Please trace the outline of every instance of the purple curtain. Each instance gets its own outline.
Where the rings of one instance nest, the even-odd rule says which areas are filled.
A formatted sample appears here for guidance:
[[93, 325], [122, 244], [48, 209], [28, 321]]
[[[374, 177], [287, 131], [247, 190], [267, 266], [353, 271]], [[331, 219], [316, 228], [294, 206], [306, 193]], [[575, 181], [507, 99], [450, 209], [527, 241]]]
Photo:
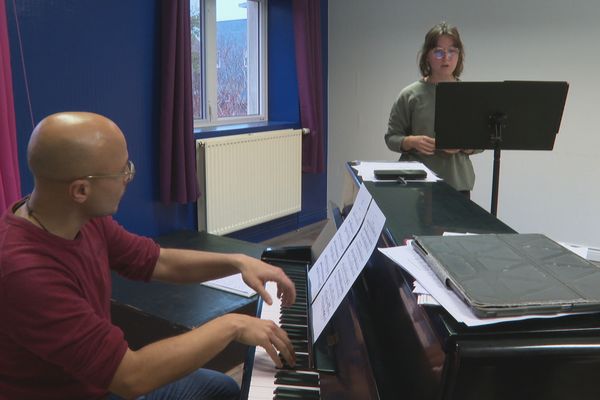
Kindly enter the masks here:
[[18, 161], [16, 137], [16, 127], [13, 94], [11, 66], [6, 13], [5, 0], [0, 0], [0, 208], [0, 214], [12, 203], [20, 197], [20, 185]]
[[172, 202], [181, 203], [195, 202], [199, 195], [196, 177], [195, 154], [195, 144], [193, 134], [193, 121], [191, 79], [191, 49], [189, 0], [161, 0], [161, 89], [159, 165], [160, 171], [160, 196], [163, 203], [168, 204]]
[[323, 109], [323, 87], [321, 38], [321, 23], [320, 0], [293, 0], [293, 8], [295, 39], [296, 57], [300, 103], [301, 127], [310, 129], [310, 134], [303, 136], [302, 165], [303, 172], [314, 173], [324, 172], [324, 132]]

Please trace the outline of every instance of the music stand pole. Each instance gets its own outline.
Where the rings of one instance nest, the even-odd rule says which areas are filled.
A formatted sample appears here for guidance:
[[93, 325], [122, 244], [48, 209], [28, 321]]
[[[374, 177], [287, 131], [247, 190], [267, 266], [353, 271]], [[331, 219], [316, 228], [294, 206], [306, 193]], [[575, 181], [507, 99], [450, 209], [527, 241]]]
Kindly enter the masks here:
[[499, 189], [500, 160], [502, 137], [502, 129], [507, 126], [507, 115], [502, 113], [494, 114], [489, 117], [491, 128], [492, 126], [491, 142], [494, 148], [493, 174], [491, 203], [490, 212], [492, 215], [497, 216], [498, 193]]
[[494, 149], [493, 174], [492, 188], [491, 203], [490, 212], [493, 216], [497, 216], [498, 191], [499, 183], [500, 151], [499, 147]]

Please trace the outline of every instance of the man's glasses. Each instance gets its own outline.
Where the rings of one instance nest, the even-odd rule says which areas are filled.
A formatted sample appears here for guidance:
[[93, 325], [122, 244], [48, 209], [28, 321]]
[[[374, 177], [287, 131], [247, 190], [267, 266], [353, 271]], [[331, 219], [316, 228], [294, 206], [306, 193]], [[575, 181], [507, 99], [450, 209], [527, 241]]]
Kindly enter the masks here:
[[134, 163], [129, 159], [125, 168], [122, 172], [116, 174], [96, 175], [89, 175], [82, 178], [85, 179], [94, 179], [115, 178], [123, 178], [127, 184], [132, 181], [135, 175], [135, 167]]
[[448, 50], [439, 47], [435, 47], [437, 48], [432, 49], [432, 53], [435, 58], [439, 60], [443, 59], [446, 54], [448, 58], [448, 59], [452, 59], [456, 57], [460, 52], [460, 50], [459, 49], [455, 47], [451, 47], [447, 49]]

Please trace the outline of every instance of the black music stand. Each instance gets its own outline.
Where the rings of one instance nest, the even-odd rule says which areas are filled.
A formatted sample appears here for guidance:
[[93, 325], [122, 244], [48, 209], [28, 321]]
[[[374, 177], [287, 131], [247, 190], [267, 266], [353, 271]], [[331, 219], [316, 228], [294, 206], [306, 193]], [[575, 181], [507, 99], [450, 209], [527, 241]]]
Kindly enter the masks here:
[[435, 118], [436, 148], [441, 149], [494, 149], [494, 157], [491, 212], [496, 217], [498, 193], [501, 149], [512, 150], [552, 150], [560, 125], [568, 89], [568, 82], [513, 81], [502, 82], [453, 82], [437, 83], [436, 90]]

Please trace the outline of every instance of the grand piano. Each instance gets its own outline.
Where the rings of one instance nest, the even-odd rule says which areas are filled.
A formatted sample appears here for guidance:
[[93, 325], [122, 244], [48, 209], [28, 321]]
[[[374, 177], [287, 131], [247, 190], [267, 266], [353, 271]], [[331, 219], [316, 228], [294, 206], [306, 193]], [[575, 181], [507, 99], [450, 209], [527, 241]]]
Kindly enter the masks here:
[[[279, 370], [264, 364], [260, 350], [249, 352], [244, 371], [243, 399], [281, 398], [366, 399], [600, 399], [600, 380], [595, 377], [600, 370], [600, 314], [594, 313], [547, 319], [535, 319], [473, 328], [457, 322], [441, 307], [419, 305], [413, 292], [413, 278], [375, 249], [365, 268], [340, 306], [316, 345], [301, 347], [302, 365]], [[396, 246], [415, 235], [439, 235], [445, 231], [483, 233], [511, 233], [515, 231], [443, 182], [399, 184], [391, 182], [364, 182], [386, 217], [386, 225], [377, 246]], [[308, 252], [295, 249], [266, 250], [262, 258], [291, 272], [303, 292], [306, 272], [314, 258]], [[287, 310], [271, 310], [262, 316], [275, 320], [300, 342], [311, 341], [306, 337], [297, 337], [303, 323], [289, 323]], [[348, 163], [349, 184], [344, 197], [350, 207], [360, 181]], [[348, 208], [343, 206], [338, 217], [343, 218]]]

